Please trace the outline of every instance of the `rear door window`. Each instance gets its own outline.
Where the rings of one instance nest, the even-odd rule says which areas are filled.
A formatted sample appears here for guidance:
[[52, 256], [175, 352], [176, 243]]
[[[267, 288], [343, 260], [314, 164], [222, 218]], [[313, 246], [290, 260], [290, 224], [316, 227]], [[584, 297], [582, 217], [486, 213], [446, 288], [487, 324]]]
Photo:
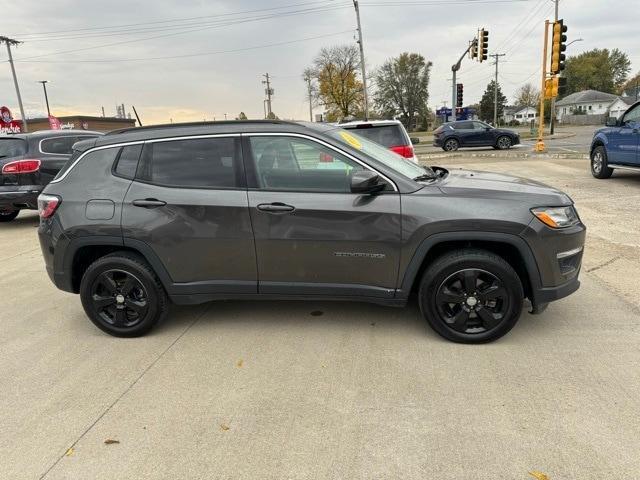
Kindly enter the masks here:
[[0, 159], [5, 158], [10, 158], [24, 155], [27, 151], [27, 144], [25, 140], [18, 138], [0, 138]]
[[473, 122], [468, 121], [464, 121], [462, 122], [458, 122], [452, 125], [455, 130], [472, 130], [474, 129], [473, 124]]
[[232, 188], [241, 186], [243, 182], [243, 174], [240, 156], [240, 142], [239, 137], [218, 137], [216, 138], [200, 138], [196, 139], [150, 142], [145, 145], [141, 163], [136, 178], [146, 182], [165, 186], [199, 188]]
[[142, 143], [137, 145], [129, 145], [122, 148], [118, 156], [115, 172], [118, 175], [132, 180], [135, 176], [142, 147]]
[[355, 130], [357, 134], [370, 140], [389, 148], [395, 146], [407, 145], [407, 141], [400, 126], [396, 124], [390, 125], [384, 125], [367, 124], [363, 125], [360, 125], [355, 128], [346, 128], [350, 130]]

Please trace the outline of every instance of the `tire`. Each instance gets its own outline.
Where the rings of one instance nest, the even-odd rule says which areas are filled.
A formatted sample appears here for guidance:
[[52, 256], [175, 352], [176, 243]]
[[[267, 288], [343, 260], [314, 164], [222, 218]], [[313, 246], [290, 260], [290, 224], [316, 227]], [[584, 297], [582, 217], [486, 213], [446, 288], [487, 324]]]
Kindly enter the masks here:
[[498, 137], [496, 141], [496, 148], [500, 150], [503, 150], [510, 149], [512, 145], [512, 140], [509, 136], [503, 135], [499, 137]]
[[95, 260], [85, 271], [80, 283], [80, 293], [82, 304], [87, 315], [96, 326], [108, 334], [118, 337], [137, 337], [146, 334], [158, 323], [166, 318], [168, 310], [168, 300], [165, 290], [151, 267], [138, 255], [123, 251], [110, 254]]
[[450, 138], [445, 141], [442, 147], [444, 151], [455, 151], [459, 149], [460, 144], [458, 140], [454, 138]]
[[454, 342], [471, 344], [491, 342], [501, 337], [511, 330], [518, 320], [522, 311], [524, 294], [521, 282], [516, 272], [506, 261], [497, 255], [487, 251], [475, 249], [462, 249], [445, 254], [434, 261], [425, 271], [421, 280], [419, 291], [419, 301], [421, 312], [432, 328], [441, 336]]
[[607, 157], [606, 150], [603, 146], [598, 146], [594, 148], [591, 154], [590, 167], [591, 165], [591, 172], [594, 177], [598, 179], [606, 179], [610, 178], [613, 172], [612, 168], [608, 167], [608, 161]]
[[18, 215], [20, 211], [20, 210], [17, 209], [15, 210], [0, 211], [0, 223], [9, 222], [15, 219]]

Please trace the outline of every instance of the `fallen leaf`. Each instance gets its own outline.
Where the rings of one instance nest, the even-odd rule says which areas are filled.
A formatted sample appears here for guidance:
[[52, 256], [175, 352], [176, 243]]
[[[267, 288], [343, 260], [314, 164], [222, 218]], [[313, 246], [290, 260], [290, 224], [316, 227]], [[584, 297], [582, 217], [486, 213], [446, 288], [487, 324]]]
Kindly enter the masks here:
[[374, 322], [370, 323], [371, 326], [375, 326], [376, 324], [376, 322]]
[[537, 471], [530, 471], [529, 474], [538, 480], [550, 480], [548, 476], [544, 473]]
[[227, 431], [231, 428], [228, 425], [224, 424], [220, 424], [220, 429], [223, 431]]
[[105, 441], [104, 439], [104, 444], [108, 444], [106, 445], [113, 444], [119, 444], [120, 442], [120, 441], [113, 439], [106, 439]]
[[236, 364], [238, 368], [242, 368], [243, 366], [243, 360], [241, 359], [239, 360], [238, 360], [237, 364]]
[[324, 312], [322, 311], [314, 311], [310, 312], [310, 315], [315, 316], [319, 316], [323, 315]]
[[74, 449], [72, 448], [70, 448], [66, 451], [65, 456], [69, 456], [73, 455], [74, 451]]

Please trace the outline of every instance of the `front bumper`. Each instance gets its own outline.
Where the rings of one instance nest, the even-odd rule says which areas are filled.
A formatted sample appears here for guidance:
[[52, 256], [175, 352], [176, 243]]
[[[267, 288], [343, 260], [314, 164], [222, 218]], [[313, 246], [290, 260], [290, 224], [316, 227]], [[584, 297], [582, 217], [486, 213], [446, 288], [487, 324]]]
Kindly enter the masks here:
[[0, 187], [0, 210], [29, 209], [37, 209], [37, 199], [43, 188], [39, 186], [16, 186], [8, 187]]
[[437, 147], [441, 147], [442, 145], [442, 139], [438, 137], [434, 136], [433, 142], [433, 146]]

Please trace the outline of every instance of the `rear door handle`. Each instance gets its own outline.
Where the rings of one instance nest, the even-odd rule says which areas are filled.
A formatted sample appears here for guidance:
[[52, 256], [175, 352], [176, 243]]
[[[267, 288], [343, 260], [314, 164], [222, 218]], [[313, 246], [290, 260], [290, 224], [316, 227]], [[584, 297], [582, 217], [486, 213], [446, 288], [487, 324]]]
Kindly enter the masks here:
[[278, 202], [267, 204], [259, 204], [257, 207], [259, 210], [268, 212], [277, 213], [284, 213], [293, 211], [295, 208], [293, 206]]
[[142, 199], [132, 200], [132, 204], [137, 207], [148, 208], [155, 208], [165, 206], [167, 202], [152, 198], [148, 198], [146, 199]]

